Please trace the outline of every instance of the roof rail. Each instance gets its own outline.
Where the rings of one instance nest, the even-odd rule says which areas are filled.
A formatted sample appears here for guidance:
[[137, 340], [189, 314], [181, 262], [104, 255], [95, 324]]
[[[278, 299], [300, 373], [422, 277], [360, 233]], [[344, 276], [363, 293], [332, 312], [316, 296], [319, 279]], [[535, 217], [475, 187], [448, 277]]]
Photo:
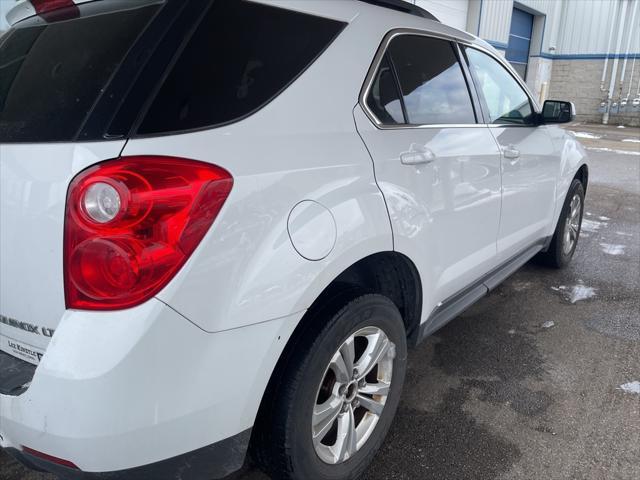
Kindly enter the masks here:
[[439, 21], [433, 14], [414, 4], [404, 0], [360, 0], [360, 1], [381, 7], [390, 9], [417, 16], [439, 22]]

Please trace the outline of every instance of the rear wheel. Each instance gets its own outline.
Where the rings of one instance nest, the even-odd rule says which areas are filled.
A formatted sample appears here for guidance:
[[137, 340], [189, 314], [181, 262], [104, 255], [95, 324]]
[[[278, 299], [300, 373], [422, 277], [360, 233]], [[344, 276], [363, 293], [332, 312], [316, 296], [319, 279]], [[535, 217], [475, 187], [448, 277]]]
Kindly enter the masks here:
[[262, 410], [261, 429], [259, 455], [263, 468], [275, 478], [297, 480], [332, 480], [355, 479], [363, 472], [384, 440], [397, 408], [405, 376], [407, 351], [405, 330], [401, 316], [396, 306], [388, 298], [378, 295], [363, 295], [353, 299], [340, 300], [313, 318], [313, 324], [298, 340], [283, 372], [279, 386], [271, 391], [271, 411]]
[[553, 237], [548, 251], [541, 254], [540, 259], [546, 264], [555, 268], [563, 268], [571, 261], [576, 249], [581, 229], [584, 207], [584, 188], [580, 180], [574, 179], [570, 187]]

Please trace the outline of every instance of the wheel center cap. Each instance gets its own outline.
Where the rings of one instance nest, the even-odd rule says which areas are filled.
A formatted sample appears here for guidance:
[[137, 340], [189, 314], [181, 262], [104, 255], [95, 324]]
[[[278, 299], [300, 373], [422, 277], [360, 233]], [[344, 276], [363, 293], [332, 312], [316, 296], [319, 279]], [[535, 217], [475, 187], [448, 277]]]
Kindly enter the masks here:
[[354, 381], [349, 384], [345, 395], [345, 401], [350, 403], [354, 400], [358, 392], [357, 384], [358, 383]]

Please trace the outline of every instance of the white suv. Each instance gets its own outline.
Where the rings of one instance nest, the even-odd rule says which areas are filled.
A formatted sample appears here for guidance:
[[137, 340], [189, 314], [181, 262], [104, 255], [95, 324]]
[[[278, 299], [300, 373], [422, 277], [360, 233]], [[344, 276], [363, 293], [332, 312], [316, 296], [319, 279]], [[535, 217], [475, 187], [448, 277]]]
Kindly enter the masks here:
[[403, 387], [408, 347], [416, 344], [471, 305], [535, 255], [557, 268], [570, 261], [578, 240], [588, 174], [584, 151], [575, 139], [553, 124], [572, 120], [573, 108], [568, 102], [550, 101], [541, 109], [514, 70], [484, 41], [442, 24], [422, 10], [401, 2], [287, 0], [269, 1], [121, 0], [18, 3], [8, 16], [13, 28], [0, 39], [1, 273], [0, 322], [0, 444], [27, 465], [69, 478], [212, 479], [240, 469], [248, 452], [276, 479], [353, 479], [363, 471], [381, 445], [394, 416]]

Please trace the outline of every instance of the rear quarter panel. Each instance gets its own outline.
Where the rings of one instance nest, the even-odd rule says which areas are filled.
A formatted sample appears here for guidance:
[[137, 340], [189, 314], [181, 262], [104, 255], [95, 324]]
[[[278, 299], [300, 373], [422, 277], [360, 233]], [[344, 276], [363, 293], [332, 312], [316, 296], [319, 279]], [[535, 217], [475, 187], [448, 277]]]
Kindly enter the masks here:
[[[212, 228], [181, 271], [157, 297], [209, 333], [221, 331], [277, 318], [307, 309], [330, 282], [355, 262], [371, 254], [393, 249], [391, 228], [384, 200], [375, 180], [371, 158], [356, 131], [352, 111], [368, 69], [382, 36], [354, 23], [347, 27], [319, 59], [290, 86], [263, 109], [240, 122], [214, 129], [180, 135], [130, 140], [122, 155], [155, 154], [183, 157], [214, 163], [227, 169], [234, 176], [234, 187]], [[292, 210], [302, 200], [313, 200], [330, 210], [337, 229], [335, 245], [326, 258], [316, 261], [306, 260], [293, 248], [286, 224]], [[298, 2], [306, 7], [326, 8], [326, 2]]]

